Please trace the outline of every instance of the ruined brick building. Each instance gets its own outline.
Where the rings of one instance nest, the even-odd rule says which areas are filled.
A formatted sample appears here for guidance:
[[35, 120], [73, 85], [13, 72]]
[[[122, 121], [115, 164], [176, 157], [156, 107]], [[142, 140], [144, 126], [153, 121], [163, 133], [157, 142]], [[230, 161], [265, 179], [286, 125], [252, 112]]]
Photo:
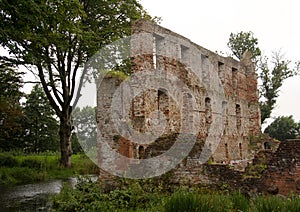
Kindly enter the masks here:
[[[246, 54], [240, 62], [230, 57], [223, 57], [192, 42], [188, 39], [167, 29], [148, 21], [139, 21], [134, 24], [130, 44], [130, 50], [133, 75], [144, 72], [151, 72], [160, 80], [167, 82], [171, 81], [169, 85], [153, 88], [149, 87], [146, 91], [133, 95], [130, 101], [130, 107], [122, 110], [123, 115], [130, 117], [130, 124], [134, 130], [142, 135], [153, 128], [151, 120], [155, 116], [164, 116], [165, 123], [162, 135], [150, 142], [144, 144], [132, 142], [125, 136], [121, 134], [114, 122], [116, 118], [111, 117], [112, 109], [112, 100], [115, 92], [125, 79], [108, 73], [103, 80], [97, 96], [98, 100], [97, 120], [101, 133], [98, 138], [123, 155], [130, 158], [150, 158], [162, 154], [170, 148], [179, 133], [190, 133], [191, 127], [196, 135], [196, 142], [189, 155], [177, 166], [184, 174], [189, 170], [196, 170], [200, 163], [199, 159], [202, 153], [203, 158], [217, 164], [227, 164], [233, 161], [250, 159], [253, 155], [249, 148], [249, 136], [260, 133], [260, 113], [258, 101], [257, 78], [250, 56]], [[144, 79], [133, 85], [128, 94], [146, 83]], [[118, 167], [125, 172], [128, 167], [128, 162], [119, 161]], [[126, 98], [122, 97], [118, 105], [125, 105]], [[103, 156], [99, 150], [99, 163], [103, 163]], [[168, 81], [169, 77], [173, 79]]]
[[[141, 178], [149, 176], [159, 176], [167, 171], [172, 171], [171, 181], [175, 183], [206, 184], [226, 183], [238, 189], [244, 188], [262, 193], [282, 194], [286, 195], [290, 192], [300, 193], [300, 165], [299, 140], [292, 140], [284, 142], [274, 142], [264, 138], [256, 141], [252, 137], [260, 134], [260, 113], [258, 101], [257, 78], [250, 55], [246, 55], [240, 62], [228, 57], [224, 57], [212, 52], [169, 30], [148, 21], [139, 21], [133, 25], [129, 48], [132, 73], [131, 77], [113, 73], [106, 74], [97, 90], [97, 121], [100, 131], [98, 135], [98, 160], [100, 167], [100, 179], [111, 179], [113, 175]], [[188, 149], [186, 155], [176, 161], [176, 157], [163, 156], [176, 145], [178, 151], [173, 151], [173, 155], [180, 154]], [[237, 163], [251, 164], [243, 171], [231, 169], [227, 164]], [[251, 169], [256, 168], [267, 167], [253, 175]], [[168, 168], [164, 170], [164, 164], [171, 164]], [[151, 163], [147, 163], [148, 158], [153, 159]], [[191, 143], [185, 141], [190, 139], [195, 141]], [[180, 139], [181, 134], [187, 135]]]

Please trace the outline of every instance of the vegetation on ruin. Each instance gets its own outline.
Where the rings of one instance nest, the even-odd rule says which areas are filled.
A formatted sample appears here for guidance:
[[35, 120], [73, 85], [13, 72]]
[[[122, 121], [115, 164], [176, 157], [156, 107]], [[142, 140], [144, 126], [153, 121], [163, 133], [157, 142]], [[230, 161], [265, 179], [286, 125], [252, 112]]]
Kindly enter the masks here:
[[248, 178], [260, 178], [265, 170], [267, 169], [267, 165], [263, 163], [259, 164], [249, 164], [246, 168], [245, 172], [242, 176], [244, 180]]
[[122, 81], [128, 78], [130, 76], [125, 73], [126, 72], [120, 71], [116, 71], [112, 70], [108, 72], [105, 76], [106, 77], [115, 77]]
[[104, 186], [104, 184], [96, 184], [89, 181], [81, 181], [74, 190], [70, 186], [65, 185], [61, 193], [53, 197], [54, 204], [53, 205], [54, 211], [164, 211], [168, 212], [185, 211], [212, 211], [223, 212], [241, 211], [245, 212], [262, 211], [299, 211], [300, 207], [300, 197], [292, 195], [286, 198], [275, 196], [261, 196], [255, 195], [251, 197], [244, 195], [237, 191], [221, 190], [217, 191], [201, 187], [195, 187], [191, 188], [179, 186], [167, 189], [163, 183], [159, 184], [152, 179], [142, 180], [135, 180], [121, 179], [121, 182], [115, 187]]
[[253, 58], [255, 62], [257, 59], [257, 58], [261, 56], [261, 51], [259, 47], [258, 46], [258, 39], [254, 37], [254, 36], [253, 32], [249, 31], [250, 32], [244, 32], [242, 31], [235, 34], [233, 33], [231, 33], [227, 45], [231, 50], [233, 55], [239, 59], [242, 59], [246, 51], [250, 51], [252, 55], [252, 60]]

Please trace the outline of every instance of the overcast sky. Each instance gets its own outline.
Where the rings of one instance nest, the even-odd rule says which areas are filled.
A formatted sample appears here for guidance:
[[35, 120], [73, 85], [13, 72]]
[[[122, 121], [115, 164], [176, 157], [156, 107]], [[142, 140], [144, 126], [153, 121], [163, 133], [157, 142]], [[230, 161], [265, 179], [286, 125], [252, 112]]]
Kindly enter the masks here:
[[[198, 44], [212, 51], [230, 52], [226, 45], [231, 32], [236, 33], [242, 31], [252, 31], [259, 42], [259, 46], [265, 55], [271, 57], [272, 51], [280, 51], [285, 54], [286, 59], [291, 60], [291, 68], [296, 61], [300, 60], [300, 29], [299, 25], [300, 17], [300, 1], [296, 0], [223, 0], [187, 0], [183, 1], [173, 0], [140, 0], [141, 3], [151, 16], [157, 16], [162, 18], [161, 25], [186, 37]], [[282, 115], [292, 115], [296, 121], [300, 121], [300, 75], [285, 81], [280, 93], [275, 110], [273, 111], [272, 116], [275, 117]]]

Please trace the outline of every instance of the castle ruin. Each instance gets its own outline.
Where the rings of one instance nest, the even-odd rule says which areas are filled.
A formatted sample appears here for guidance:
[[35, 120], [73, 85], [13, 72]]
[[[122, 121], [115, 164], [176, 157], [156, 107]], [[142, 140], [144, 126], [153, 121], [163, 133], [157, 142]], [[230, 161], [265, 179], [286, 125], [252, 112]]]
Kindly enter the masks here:
[[[144, 77], [140, 82], [136, 81], [126, 94], [130, 100], [130, 106], [122, 109], [123, 116], [130, 117], [130, 125], [135, 132], [142, 135], [154, 129], [153, 117], [159, 123], [161, 115], [163, 124], [155, 130], [160, 136], [147, 143], [142, 142], [137, 143], [130, 140], [130, 136], [120, 135], [120, 131], [114, 123], [116, 117], [111, 117], [114, 94], [117, 89], [126, 79], [108, 73], [103, 80], [97, 96], [97, 122], [101, 132], [97, 138], [107, 143], [110, 147], [120, 154], [128, 158], [143, 159], [155, 157], [162, 154], [171, 148], [180, 133], [195, 134], [195, 142], [188, 155], [176, 167], [176, 174], [192, 176], [194, 182], [202, 181], [205, 177], [195, 172], [203, 162], [210, 162], [216, 164], [228, 164], [234, 161], [246, 161], [253, 158], [253, 153], [249, 147], [249, 137], [260, 133], [261, 128], [260, 121], [260, 113], [258, 100], [257, 77], [250, 55], [246, 55], [240, 62], [230, 57], [223, 57], [192, 42], [188, 39], [167, 29], [148, 21], [138, 21], [133, 25], [130, 46], [130, 58], [132, 65], [132, 75], [147, 72], [155, 76], [156, 80], [148, 82]], [[126, 173], [133, 165], [121, 159], [114, 164], [120, 172]], [[155, 88], [150, 87], [143, 92], [135, 93], [135, 89], [148, 83], [155, 83], [162, 80], [161, 84], [157, 83]], [[107, 159], [99, 146], [99, 161], [100, 165]], [[125, 95], [117, 101], [119, 105], [128, 105]], [[104, 177], [106, 171], [100, 172], [100, 177]], [[143, 136], [139, 136], [142, 141]]]

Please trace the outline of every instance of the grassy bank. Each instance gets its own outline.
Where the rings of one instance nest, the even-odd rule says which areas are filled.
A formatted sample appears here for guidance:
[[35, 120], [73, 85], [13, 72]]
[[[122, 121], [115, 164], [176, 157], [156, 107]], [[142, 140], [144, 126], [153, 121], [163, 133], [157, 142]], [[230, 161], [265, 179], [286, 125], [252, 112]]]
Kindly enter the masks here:
[[185, 211], [238, 212], [242, 212], [285, 211], [295, 212], [300, 211], [300, 200], [299, 196], [291, 196], [286, 198], [275, 196], [256, 196], [249, 199], [238, 192], [231, 193], [218, 191], [205, 190], [197, 188], [184, 188], [180, 187], [171, 192], [165, 190], [161, 187], [154, 184], [150, 181], [141, 180], [143, 181], [134, 181], [120, 186], [113, 189], [107, 189], [100, 184], [89, 182], [82, 182], [78, 184], [76, 189], [73, 189], [69, 186], [65, 186], [59, 195], [54, 196], [53, 211], [153, 211], [180, 212]]
[[48, 153], [38, 154], [24, 155], [19, 153], [9, 152], [4, 152], [0, 154], [0, 185], [11, 185], [45, 181], [51, 179], [64, 179], [76, 175], [97, 174], [98, 168], [92, 161], [83, 154], [73, 155], [72, 158], [72, 167], [67, 169], [59, 165], [59, 153]]

